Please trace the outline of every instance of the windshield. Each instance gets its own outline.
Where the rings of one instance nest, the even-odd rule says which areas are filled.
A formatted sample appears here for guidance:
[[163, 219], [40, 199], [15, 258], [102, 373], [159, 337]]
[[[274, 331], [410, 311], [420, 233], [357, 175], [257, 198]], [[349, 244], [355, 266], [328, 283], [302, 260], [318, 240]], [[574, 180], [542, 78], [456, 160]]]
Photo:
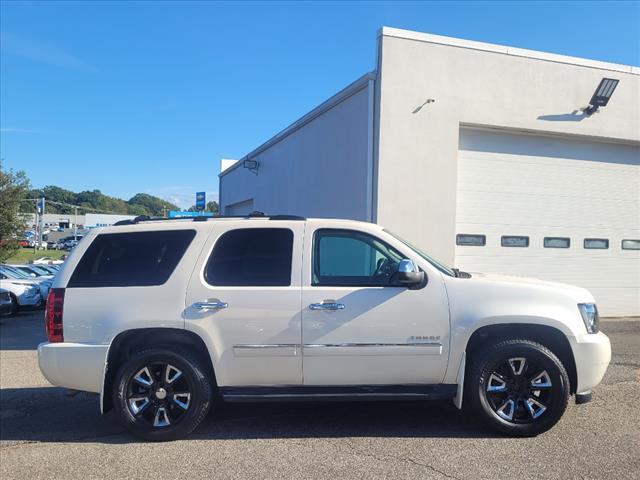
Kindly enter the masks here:
[[409, 242], [405, 240], [399, 236], [388, 230], [382, 230], [395, 238], [404, 244], [416, 253], [425, 260], [427, 261], [444, 274], [455, 277], [456, 275], [454, 271], [450, 268], [435, 259], [431, 257], [421, 250]]
[[3, 266], [1, 270], [7, 277], [14, 279], [27, 279], [31, 280], [32, 278], [31, 276], [18, 270], [16, 270], [6, 266]]

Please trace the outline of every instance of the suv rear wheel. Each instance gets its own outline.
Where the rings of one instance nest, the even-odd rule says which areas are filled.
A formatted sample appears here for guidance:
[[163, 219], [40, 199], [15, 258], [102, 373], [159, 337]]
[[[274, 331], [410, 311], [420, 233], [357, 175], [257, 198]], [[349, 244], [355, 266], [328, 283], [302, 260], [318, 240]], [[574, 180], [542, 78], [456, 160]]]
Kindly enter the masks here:
[[159, 349], [150, 349], [135, 354], [122, 365], [116, 376], [113, 404], [118, 416], [125, 427], [134, 434], [148, 440], [157, 441], [173, 440], [185, 437], [195, 429], [205, 417], [209, 409], [212, 395], [211, 385], [204, 368], [199, 361], [185, 353]]
[[524, 339], [510, 339], [499, 341], [488, 348], [482, 350], [473, 361], [468, 372], [465, 393], [472, 409], [487, 423], [493, 428], [504, 434], [524, 437], [537, 435], [549, 429], [556, 424], [565, 411], [569, 396], [569, 381], [567, 373], [563, 365], [556, 355], [543, 345]]

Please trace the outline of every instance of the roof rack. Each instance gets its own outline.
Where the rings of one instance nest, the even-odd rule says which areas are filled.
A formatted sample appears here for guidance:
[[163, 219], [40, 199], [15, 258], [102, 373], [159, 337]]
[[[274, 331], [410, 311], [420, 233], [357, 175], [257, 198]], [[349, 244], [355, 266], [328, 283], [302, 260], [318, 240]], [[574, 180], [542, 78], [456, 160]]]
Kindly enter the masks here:
[[232, 218], [241, 219], [263, 218], [275, 221], [307, 221], [306, 217], [282, 214], [274, 215], [266, 215], [262, 212], [254, 211], [246, 215], [221, 215], [211, 216], [181, 217], [173, 217], [169, 218], [163, 217], [152, 217], [145, 215], [136, 216], [136, 218], [119, 221], [113, 224], [114, 226], [133, 225], [145, 222], [183, 220], [181, 221], [189, 220], [197, 222], [204, 222], [209, 220], [226, 219]]

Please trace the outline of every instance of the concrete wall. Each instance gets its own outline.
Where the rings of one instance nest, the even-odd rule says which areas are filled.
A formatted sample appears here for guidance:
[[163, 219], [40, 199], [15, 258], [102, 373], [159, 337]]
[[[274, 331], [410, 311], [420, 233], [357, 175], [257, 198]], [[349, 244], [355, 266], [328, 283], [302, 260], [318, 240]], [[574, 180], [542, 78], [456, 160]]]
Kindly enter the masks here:
[[[366, 220], [371, 217], [371, 180], [370, 175], [373, 153], [371, 141], [373, 116], [369, 114], [373, 101], [373, 80], [365, 76], [307, 115], [225, 171], [220, 174], [220, 202], [222, 214], [235, 213], [244, 205], [252, 205], [252, 209], [271, 214], [295, 214], [311, 217], [328, 217]], [[257, 175], [241, 166], [244, 159], [258, 160], [259, 166]]]
[[[640, 77], [636, 68], [578, 59], [385, 28], [379, 37], [378, 96], [375, 130], [379, 131], [374, 160], [377, 174], [374, 184], [375, 220], [408, 239], [443, 261], [452, 264], [454, 260], [458, 137], [461, 126], [468, 125], [570, 136], [592, 140], [604, 139], [637, 145], [640, 140]], [[573, 113], [587, 104], [600, 80], [605, 77], [618, 78], [620, 82], [608, 106], [591, 117]], [[435, 99], [434, 103], [424, 104], [428, 99]]]

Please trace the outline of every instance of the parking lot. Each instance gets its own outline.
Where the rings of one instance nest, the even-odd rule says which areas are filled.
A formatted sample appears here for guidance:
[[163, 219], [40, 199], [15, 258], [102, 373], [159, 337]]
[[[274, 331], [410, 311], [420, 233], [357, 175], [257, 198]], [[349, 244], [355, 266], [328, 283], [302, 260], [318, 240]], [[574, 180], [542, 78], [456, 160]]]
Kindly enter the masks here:
[[612, 338], [614, 359], [602, 384], [595, 390], [593, 403], [581, 406], [572, 405], [555, 429], [535, 439], [513, 439], [496, 436], [456, 410], [450, 402], [414, 403], [355, 403], [231, 405], [216, 405], [206, 421], [188, 440], [162, 444], [145, 443], [125, 434], [112, 415], [100, 416], [97, 396], [51, 387], [37, 369], [36, 346], [44, 337], [41, 311], [0, 318], [0, 479], [50, 478], [404, 478], [452, 478], [456, 479], [499, 478], [640, 478], [640, 410], [637, 403], [640, 393], [640, 320], [605, 321], [602, 328]]

